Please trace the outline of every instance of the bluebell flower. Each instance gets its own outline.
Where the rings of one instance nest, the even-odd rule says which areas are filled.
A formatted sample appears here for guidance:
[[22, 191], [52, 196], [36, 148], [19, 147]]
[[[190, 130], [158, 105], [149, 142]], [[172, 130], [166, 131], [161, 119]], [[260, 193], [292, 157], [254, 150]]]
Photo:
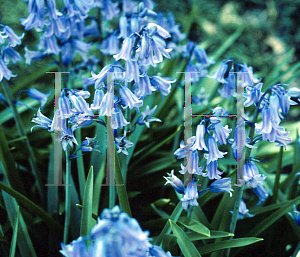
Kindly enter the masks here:
[[45, 105], [49, 96], [51, 95], [52, 91], [49, 91], [47, 94], [43, 93], [36, 89], [30, 89], [28, 90], [23, 90], [18, 93], [16, 97], [21, 93], [24, 92], [26, 92], [30, 98], [34, 99], [38, 101], [39, 101], [41, 106], [40, 109], [44, 109], [43, 108]]
[[125, 107], [129, 107], [131, 109], [135, 107], [136, 108], [138, 108], [142, 106], [143, 104], [143, 100], [138, 99], [136, 95], [130, 91], [130, 89], [126, 87], [120, 85], [120, 87], [119, 92], [122, 99], [124, 101]]
[[118, 149], [117, 153], [121, 153], [121, 152], [126, 155], [128, 155], [127, 149], [133, 146], [134, 144], [127, 139], [126, 136], [126, 130], [123, 137], [116, 137], [115, 140], [115, 144], [117, 151]]
[[93, 105], [92, 103], [91, 106], [90, 106], [93, 111], [98, 110], [100, 108], [102, 101], [104, 97], [104, 93], [102, 89], [96, 89], [94, 95]]
[[89, 105], [84, 99], [81, 95], [77, 95], [73, 93], [72, 92], [69, 96], [69, 100], [71, 101], [72, 105], [73, 108], [71, 109], [73, 113], [89, 115], [92, 115], [93, 117], [93, 113], [89, 106]]
[[279, 105], [279, 99], [277, 95], [276, 94], [272, 94], [269, 99], [270, 113], [270, 117], [272, 121], [272, 123], [278, 125], [284, 117], [283, 117], [279, 111], [280, 106]]
[[23, 58], [21, 56], [17, 51], [7, 45], [1, 48], [1, 53], [3, 57], [4, 62], [8, 64], [10, 60], [15, 64], [19, 61], [22, 61]]
[[[285, 131], [283, 127], [278, 126], [278, 128], [273, 128], [272, 126], [272, 129], [270, 133], [262, 133], [262, 138], [263, 140], [267, 140], [270, 142], [274, 142], [279, 143], [275, 146], [283, 146], [285, 149], [286, 151], [286, 144], [290, 143], [292, 139], [287, 136], [291, 133], [289, 131]], [[259, 128], [259, 126], [256, 127]]]
[[298, 227], [299, 225], [300, 227], [300, 213], [297, 209], [296, 205], [294, 203], [293, 208], [293, 213], [289, 212], [288, 213], [294, 220]]
[[115, 33], [114, 33], [110, 35], [110, 36], [103, 40], [103, 41], [99, 47], [101, 51], [104, 55], [114, 55], [120, 52], [119, 45], [119, 40], [116, 35]]
[[35, 28], [42, 29], [44, 26], [44, 17], [40, 17], [35, 13], [30, 13], [28, 17], [26, 19], [24, 18], [20, 18], [19, 20], [24, 27], [25, 27], [25, 30], [32, 30], [30, 29]]
[[153, 117], [151, 117], [155, 111], [157, 107], [157, 105], [152, 109], [150, 110], [149, 106], [147, 104], [145, 111], [143, 112], [141, 112], [141, 116], [139, 116], [136, 122], [136, 123], [140, 125], [144, 125], [145, 124], [149, 129], [150, 127], [150, 122], [156, 121], [157, 122], [161, 122], [161, 120], [157, 118]]
[[291, 97], [288, 93], [287, 91], [283, 90], [280, 93], [279, 89], [276, 93], [277, 93], [279, 100], [279, 104], [282, 111], [285, 115], [289, 112], [290, 106], [291, 105], [296, 105], [298, 104], [290, 99]]
[[191, 72], [191, 81], [192, 83], [196, 83], [202, 78], [207, 76], [207, 70], [203, 70], [202, 65], [197, 63], [195, 64], [190, 63], [187, 65], [186, 72]]
[[241, 68], [239, 74], [238, 72], [238, 76], [239, 80], [242, 76], [243, 80], [243, 85], [244, 87], [248, 86], [252, 86], [255, 84], [253, 83], [258, 83], [262, 80], [261, 79], [257, 79], [253, 74], [253, 69], [250, 65], [249, 68], [245, 62], [242, 66], [242, 64], [239, 64], [237, 65]]
[[265, 106], [262, 111], [261, 113], [262, 119], [262, 125], [256, 124], [255, 125], [256, 129], [256, 133], [259, 134], [267, 134], [271, 133], [272, 129], [272, 122], [270, 114], [270, 110], [269, 108]]
[[233, 191], [233, 189], [231, 187], [231, 178], [220, 178], [222, 179], [218, 179], [212, 183], [211, 183], [209, 187], [211, 192], [215, 193], [224, 192], [228, 192], [230, 194], [230, 198], [232, 195], [231, 191]]
[[70, 145], [71, 148], [73, 148], [73, 144], [74, 142], [77, 146], [78, 144], [76, 138], [74, 136], [72, 129], [66, 126], [66, 120], [62, 120], [62, 127], [61, 134], [61, 138], [56, 141], [62, 141], [62, 147], [65, 152], [67, 150], [67, 146]]
[[155, 257], [172, 257], [170, 252], [168, 252], [166, 253], [161, 247], [154, 245], [149, 249], [149, 252], [150, 256]]
[[111, 125], [113, 129], [121, 129], [125, 126], [129, 125], [131, 123], [127, 121], [126, 121], [125, 117], [124, 117], [122, 112], [120, 108], [116, 107], [114, 110], [113, 117], [111, 120]]
[[42, 114], [40, 110], [39, 108], [36, 116], [35, 114], [36, 118], [33, 118], [32, 121], [33, 122], [37, 123], [39, 125], [36, 125], [31, 128], [31, 132], [34, 127], [39, 127], [45, 129], [46, 129], [50, 132], [51, 131], [53, 131], [52, 124], [52, 120], [51, 120], [47, 117]]
[[[59, 38], [67, 31], [67, 29], [64, 24], [61, 18], [59, 19], [49, 19], [45, 21], [46, 29], [44, 32], [43, 36], [48, 37], [54, 35]], [[57, 12], [60, 16], [61, 14]]]
[[38, 49], [44, 51], [44, 54], [53, 54], [58, 55], [60, 51], [60, 49], [57, 43], [57, 40], [55, 36], [53, 34], [51, 37], [47, 37], [43, 36], [40, 38], [40, 43], [38, 45]]
[[170, 183], [175, 190], [180, 194], [184, 194], [185, 192], [185, 188], [183, 183], [178, 177], [174, 175], [174, 170], [172, 170], [171, 173], [167, 173], [169, 177], [163, 177], [167, 180], [165, 184], [165, 185], [169, 183]]
[[99, 142], [94, 139], [97, 137], [92, 138], [86, 137], [86, 141], [85, 139], [81, 144], [80, 149], [82, 152], [87, 152], [96, 151], [100, 152], [100, 151], [94, 148], [98, 146], [97, 143]]
[[245, 129], [244, 123], [242, 122], [241, 124], [237, 124], [236, 128], [235, 129], [234, 139], [230, 139], [228, 140], [231, 145], [232, 143], [232, 147], [234, 154], [234, 158], [238, 160], [241, 160], [243, 155], [244, 148], [245, 146], [249, 148], [256, 148], [258, 147], [249, 144], [250, 142], [250, 138], [247, 137], [247, 133]]
[[71, 118], [69, 121], [70, 124], [73, 124], [71, 128], [72, 131], [75, 131], [77, 128], [86, 127], [92, 124], [93, 123], [93, 119], [89, 116], [76, 115], [72, 117]]
[[96, 225], [92, 229], [89, 235], [82, 237], [77, 238], [79, 239], [73, 241], [68, 245], [61, 244], [62, 248], [61, 252], [64, 256], [68, 257], [81, 256], [79, 257], [98, 256], [120, 256], [144, 257], [148, 256], [163, 257], [172, 257], [169, 252], [165, 253], [159, 246], [154, 246], [150, 244], [148, 236], [149, 236], [149, 231], [143, 231], [136, 219], [129, 217], [127, 213], [122, 212], [118, 206], [116, 206], [111, 209], [105, 209], [102, 211], [101, 216], [98, 220]]
[[186, 163], [187, 161], [187, 165], [185, 168], [183, 164], [181, 164], [181, 168], [182, 170], [178, 173], [185, 174], [188, 170], [188, 173], [193, 174], [202, 175], [202, 171], [204, 167], [204, 165], [200, 167], [198, 167], [199, 159], [198, 153], [195, 149], [195, 151], [189, 151], [187, 155], [185, 157], [187, 158]]
[[177, 159], [181, 159], [188, 156], [189, 152], [192, 151], [192, 147], [194, 143], [195, 139], [195, 137], [191, 137], [190, 140], [189, 138], [186, 146], [183, 140], [180, 143], [180, 148], [175, 151], [174, 154], [175, 155], [177, 155]]
[[200, 123], [197, 127], [196, 131], [196, 135], [195, 140], [193, 145], [192, 150], [204, 150], [208, 151], [208, 150], [205, 144], [205, 125], [201, 124]]
[[226, 153], [227, 155], [227, 152], [223, 152], [219, 151], [218, 147], [217, 146], [216, 139], [214, 137], [210, 136], [209, 136], [206, 143], [208, 148], [209, 153], [204, 155], [207, 160], [207, 164], [208, 164], [213, 161], [217, 161], [219, 158], [223, 158]]
[[88, 252], [84, 237], [80, 237], [77, 239], [72, 241], [70, 244], [66, 245], [62, 243], [61, 244], [62, 251], [61, 249], [60, 252], [63, 256], [68, 257], [76, 257], [74, 256], [86, 257], [90, 256]]
[[257, 184], [257, 186], [253, 188], [254, 193], [256, 194], [259, 199], [258, 203], [256, 204], [258, 205], [263, 202], [267, 199], [270, 193], [270, 192], [267, 191], [261, 184]]
[[98, 27], [97, 21], [95, 20], [91, 20], [91, 23], [88, 25], [84, 27], [84, 36], [92, 36], [99, 37], [100, 33]]
[[215, 137], [217, 142], [219, 142], [220, 145], [227, 144], [227, 139], [232, 130], [228, 128], [228, 126], [227, 124], [224, 128], [221, 123], [217, 123], [212, 125], [214, 136]]
[[7, 80], [10, 80], [11, 77], [16, 77], [17, 75], [12, 74], [12, 72], [10, 71], [5, 63], [1, 57], [0, 55], [0, 82], [2, 81], [3, 77]]
[[107, 78], [109, 72], [113, 72], [114, 79], [122, 80], [124, 76], [123, 69], [123, 68], [118, 65], [117, 66], [118, 62], [115, 62], [117, 63], [107, 65], [101, 70], [99, 74], [96, 75], [93, 71], [91, 72], [92, 76], [92, 78], [90, 78], [90, 81], [93, 81], [95, 84], [95, 89], [99, 88], [102, 84], [103, 85], [104, 80]]
[[157, 4], [155, 3], [151, 0], [143, 0], [144, 7], [148, 9], [153, 10]]
[[212, 76], [207, 76], [211, 78], [212, 78], [221, 83], [227, 83], [226, 79], [225, 78], [226, 73], [228, 69], [228, 63], [232, 62], [232, 60], [230, 59], [228, 59], [226, 60], [220, 64], [216, 72], [212, 74], [214, 75]]
[[[134, 80], [135, 83], [140, 83], [140, 78], [139, 75], [140, 77], [139, 67], [137, 61], [131, 60], [127, 61], [126, 60], [125, 67], [125, 80], [128, 82], [130, 82]], [[145, 77], [146, 77], [150, 78], [148, 77], [145, 73]], [[141, 96], [143, 92], [141, 89]], [[146, 78], [144, 78], [144, 80], [148, 79]], [[145, 84], [145, 81], [143, 81], [142, 83], [144, 82]], [[144, 91], [147, 92], [149, 91]]]
[[115, 58], [116, 62], [117, 61], [121, 59], [124, 59], [126, 61], [131, 60], [132, 49], [134, 44], [135, 39], [135, 35], [134, 37], [132, 33], [132, 35], [124, 39], [120, 52], [117, 54], [112, 56]]
[[[242, 198], [239, 206], [238, 215], [237, 219], [243, 219], [246, 217], [244, 216], [251, 218], [251, 217], [256, 216], [251, 214], [250, 214], [248, 209], [247, 208], [245, 203], [243, 199]], [[232, 213], [233, 213], [233, 211], [229, 211]]]
[[223, 174], [224, 171], [222, 172], [218, 170], [218, 161], [216, 160], [214, 161], [209, 162], [211, 163], [207, 163], [206, 169], [207, 173], [203, 173], [202, 176], [207, 177], [211, 180], [214, 179], [221, 179], [221, 176], [219, 175]]
[[227, 78], [225, 80], [227, 81], [223, 84], [223, 88], [222, 89], [218, 89], [218, 91], [222, 97], [223, 97], [229, 100], [231, 97], [235, 95], [236, 89], [236, 77], [233, 69], [231, 69]]
[[295, 87], [291, 87], [293, 88], [289, 88], [287, 91], [288, 95], [292, 97], [299, 97], [300, 95], [300, 89]]
[[34, 51], [28, 50], [27, 46], [25, 46], [25, 56], [26, 62], [24, 62], [28, 65], [30, 65], [32, 60], [36, 60], [43, 59], [45, 55], [43, 52], [39, 51]]
[[203, 69], [215, 63], [216, 62], [211, 59], [213, 58], [208, 58], [205, 50], [197, 46], [195, 46], [193, 52], [194, 55], [198, 63], [201, 64], [202, 68]]
[[68, 0], [64, 0], [64, 4], [67, 9], [69, 17], [70, 15], [71, 17], [73, 13], [74, 15], [74, 11], [79, 11], [82, 16], [86, 16], [90, 10], [90, 9], [94, 7], [93, 4], [94, 4], [94, 0], [84, 0], [78, 1]]
[[104, 0], [99, 2], [99, 6], [101, 10], [101, 15], [104, 17], [102, 18], [109, 21], [111, 20], [115, 17], [119, 15], [119, 11], [120, 11], [118, 7], [118, 3], [114, 3], [110, 0]]
[[139, 76], [138, 84], [138, 88], [137, 95], [141, 97], [141, 98], [152, 94], [152, 90], [154, 90], [152, 86], [148, 75], [146, 74], [143, 76]]
[[171, 78], [162, 78], [158, 76], [152, 76], [150, 79], [150, 81], [155, 90], [158, 90], [161, 94], [163, 100], [165, 95], [166, 96], [170, 93], [171, 89], [171, 84], [176, 82], [176, 80], [172, 80]]
[[21, 36], [17, 36], [13, 30], [13, 29], [6, 25], [4, 25], [3, 28], [2, 32], [7, 36], [8, 44], [11, 47], [15, 47], [16, 45], [20, 45], [22, 44], [21, 40], [24, 36], [25, 35], [24, 32]]
[[66, 96], [61, 96], [59, 99], [59, 104], [58, 102], [59, 107], [62, 117], [62, 119], [65, 119], [70, 117], [75, 114], [71, 109], [71, 104], [69, 98]]
[[[128, 21], [126, 16], [124, 15], [122, 15], [119, 20], [119, 25], [120, 35], [119, 33], [118, 38], [122, 38], [124, 39], [128, 37], [128, 31], [127, 26], [128, 28]], [[124, 6], [123, 7], [124, 9]]]
[[244, 103], [244, 106], [247, 107], [251, 106], [252, 104], [256, 105], [259, 101], [262, 95], [261, 91], [263, 84], [264, 83], [258, 83], [256, 86], [252, 87], [246, 87], [246, 93], [244, 93], [244, 97], [247, 99]]
[[243, 167], [243, 179], [241, 182], [245, 183], [246, 186], [254, 188], [260, 183], [261, 184], [265, 184], [264, 179], [267, 177], [259, 173], [258, 170], [254, 162], [252, 161], [248, 161], [250, 162], [246, 162]]
[[198, 196], [197, 185], [194, 181], [190, 182], [189, 182], [186, 188], [185, 193], [182, 199], [179, 200], [182, 202], [182, 208], [187, 210], [188, 206], [197, 206], [199, 205], [197, 201]]
[[209, 95], [205, 94], [205, 89], [203, 86], [200, 90], [200, 93], [192, 97], [192, 103], [197, 104], [195, 105], [200, 105], [207, 106], [208, 104], [208, 96]]

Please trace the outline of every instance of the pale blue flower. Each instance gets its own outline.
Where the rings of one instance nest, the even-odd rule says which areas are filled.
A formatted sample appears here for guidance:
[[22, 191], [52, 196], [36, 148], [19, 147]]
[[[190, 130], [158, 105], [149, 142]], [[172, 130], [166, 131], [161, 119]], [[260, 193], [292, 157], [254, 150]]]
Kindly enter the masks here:
[[242, 180], [241, 182], [245, 183], [246, 186], [254, 188], [260, 183], [261, 184], [265, 184], [264, 179], [267, 177], [259, 173], [258, 170], [254, 162], [252, 161], [248, 161], [250, 162], [246, 162], [243, 167], [243, 175]]
[[85, 241], [85, 238], [80, 236], [78, 239], [72, 241], [70, 244], [66, 245], [63, 243], [61, 243], [62, 250], [60, 250], [60, 252], [63, 256], [68, 257], [87, 257], [91, 256], [89, 255]]
[[131, 60], [131, 57], [133, 45], [135, 40], [135, 35], [134, 37], [132, 33], [132, 35], [124, 39], [120, 52], [117, 54], [112, 56], [115, 58], [116, 62], [117, 61], [121, 59], [124, 59], [126, 61]]
[[234, 71], [234, 69], [231, 69], [227, 78], [225, 80], [227, 81], [223, 84], [223, 88], [222, 89], [218, 89], [218, 91], [222, 97], [223, 97], [229, 100], [231, 97], [235, 95], [236, 91], [236, 77]]
[[28, 65], [30, 65], [32, 60], [36, 60], [43, 59], [45, 55], [43, 52], [39, 51], [34, 51], [28, 50], [27, 46], [25, 46], [25, 56], [26, 62], [24, 62]]
[[288, 213], [294, 220], [298, 227], [299, 225], [300, 227], [300, 213], [297, 209], [296, 205], [294, 203], [293, 208], [293, 213], [289, 212]]
[[172, 170], [171, 173], [167, 173], [169, 177], [163, 177], [167, 180], [165, 184], [165, 185], [169, 183], [170, 183], [175, 190], [180, 194], [184, 194], [185, 190], [184, 184], [183, 183], [178, 177], [174, 175], [174, 170]]
[[8, 44], [11, 47], [15, 47], [16, 45], [20, 45], [22, 44], [21, 40], [24, 36], [25, 34], [24, 32], [21, 36], [17, 36], [13, 30], [13, 29], [6, 25], [1, 25], [3, 28], [2, 32], [7, 36]]
[[197, 63], [195, 64], [190, 63], [187, 65], [186, 72], [190, 72], [191, 80], [192, 83], [196, 83], [202, 78], [207, 76], [207, 70], [203, 70], [202, 65]]
[[167, 96], [171, 91], [171, 84], [176, 82], [176, 80], [172, 80], [171, 78], [162, 78], [158, 76], [152, 76], [150, 79], [150, 81], [155, 90], [158, 90], [161, 94], [162, 95], [162, 99], [164, 99], [164, 96]]
[[15, 50], [7, 45], [1, 48], [1, 53], [3, 57], [4, 62], [8, 64], [10, 60], [11, 61], [15, 64], [19, 61], [22, 61], [23, 59], [19, 53]]
[[138, 88], [137, 95], [141, 97], [141, 98], [152, 94], [152, 90], [154, 90], [152, 86], [148, 75], [146, 74], [143, 76], [139, 76], [138, 84]]
[[200, 123], [197, 127], [196, 132], [196, 138], [193, 145], [192, 150], [204, 150], [208, 151], [208, 150], [205, 144], [205, 125], [201, 124]]
[[57, 43], [57, 40], [55, 36], [53, 35], [49, 37], [42, 36], [40, 39], [40, 43], [38, 45], [38, 49], [44, 51], [44, 54], [53, 54], [58, 55], [60, 51], [60, 49]]
[[[124, 39], [128, 37], [128, 28], [127, 30], [128, 24], [127, 17], [124, 15], [120, 17], [119, 22], [119, 27], [120, 33], [118, 37], [118, 38], [122, 38]], [[124, 9], [124, 4], [123, 7]]]
[[207, 164], [208, 164], [213, 161], [217, 161], [220, 158], [224, 158], [224, 155], [228, 153], [227, 152], [223, 152], [219, 151], [218, 147], [217, 146], [216, 139], [214, 137], [210, 136], [209, 136], [207, 140], [206, 144], [208, 148], [208, 154], [205, 154], [205, 158], [207, 159]]
[[[251, 217], [256, 216], [251, 214], [250, 214], [248, 209], [247, 208], [245, 203], [243, 199], [242, 198], [239, 206], [238, 215], [237, 219], [239, 219], [237, 220], [243, 219], [246, 217], [244, 216], [251, 218]], [[232, 213], [233, 213], [233, 211], [229, 211]]]
[[128, 155], [127, 149], [133, 146], [134, 144], [127, 139], [126, 136], [126, 130], [123, 137], [116, 137], [115, 140], [115, 144], [117, 151], [118, 149], [117, 153], [121, 153], [121, 152], [126, 155]]
[[11, 77], [16, 77], [17, 75], [12, 74], [12, 72], [10, 71], [5, 63], [1, 57], [0, 55], [0, 82], [2, 81], [3, 77], [7, 80], [10, 80]]
[[253, 86], [255, 82], [256, 83], [258, 83], [262, 80], [260, 79], [256, 79], [254, 75], [253, 74], [253, 69], [250, 65], [249, 68], [245, 62], [242, 66], [242, 64], [236, 64], [241, 68], [239, 74], [238, 73], [238, 78], [240, 79], [242, 78], [244, 83], [243, 84], [244, 88], [246, 86]]
[[212, 162], [207, 163], [206, 169], [207, 173], [202, 174], [202, 176], [207, 177], [211, 180], [214, 179], [221, 179], [221, 176], [219, 175], [223, 174], [224, 170], [223, 172], [219, 171], [217, 165], [218, 167], [218, 161], [216, 160], [214, 161], [210, 161]]
[[94, 139], [97, 137], [92, 138], [86, 137], [86, 141], [85, 139], [81, 144], [80, 149], [82, 152], [87, 152], [96, 151], [100, 152], [100, 151], [94, 148], [98, 146], [97, 143], [99, 142]]
[[197, 206], [199, 205], [197, 201], [198, 196], [197, 185], [194, 181], [190, 182], [189, 182], [186, 188], [184, 196], [180, 200], [182, 203], [182, 208], [187, 210], [188, 206]]
[[287, 93], [290, 95], [288, 96], [295, 97], [299, 97], [300, 95], [300, 89], [295, 87], [291, 88], [290, 87], [287, 91]]
[[211, 78], [212, 78], [221, 83], [227, 83], [225, 76], [228, 71], [229, 66], [230, 65], [228, 64], [233, 62], [232, 59], [228, 59], [226, 60], [220, 64], [217, 70], [213, 75], [214, 76], [207, 76]]
[[208, 96], [209, 95], [205, 94], [205, 89], [203, 86], [200, 90], [200, 93], [192, 97], [192, 103], [197, 104], [195, 105], [200, 105], [207, 106], [208, 104]]
[[[284, 146], [284, 147], [286, 151], [286, 144], [290, 143], [292, 139], [287, 136], [291, 133], [289, 131], [285, 131], [283, 127], [278, 126], [278, 128], [273, 128], [272, 126], [272, 129], [270, 133], [262, 133], [262, 138], [263, 140], [267, 140], [270, 142], [274, 142], [279, 143], [275, 146]], [[259, 125], [256, 127], [259, 128]]]
[[75, 131], [77, 128], [86, 127], [92, 124], [93, 123], [93, 119], [89, 116], [76, 115], [72, 117], [68, 120], [69, 124], [73, 124], [71, 128], [72, 131]]
[[254, 193], [256, 194], [259, 199], [258, 203], [256, 204], [258, 205], [263, 202], [267, 199], [270, 193], [270, 192], [267, 191], [261, 184], [257, 184], [257, 186], [253, 188]]
[[112, 34], [102, 41], [101, 45], [99, 45], [99, 47], [101, 51], [104, 55], [114, 55], [120, 52], [119, 45], [119, 40], [114, 32], [113, 34]]
[[41, 107], [40, 107], [42, 110], [45, 105], [49, 96], [51, 95], [52, 91], [49, 91], [47, 94], [43, 93], [36, 89], [30, 89], [28, 90], [23, 90], [18, 93], [16, 97], [21, 93], [24, 92], [26, 92], [30, 98], [34, 99], [40, 102]]
[[119, 15], [119, 11], [120, 11], [118, 7], [119, 4], [118, 3], [114, 3], [110, 0], [102, 0], [99, 5], [99, 6], [101, 10], [101, 15], [104, 17], [102, 18], [109, 21], [111, 20], [115, 17]]
[[51, 120], [47, 117], [42, 114], [39, 108], [36, 116], [35, 114], [36, 118], [33, 118], [32, 121], [33, 122], [37, 123], [39, 125], [36, 125], [31, 128], [31, 132], [34, 127], [39, 127], [45, 129], [47, 129], [49, 131], [53, 131], [52, 126], [52, 120]]
[[215, 137], [217, 142], [219, 142], [220, 145], [227, 144], [227, 139], [232, 130], [228, 128], [228, 126], [227, 124], [224, 128], [221, 123], [217, 123], [212, 125], [214, 136]]
[[185, 174], [188, 170], [188, 173], [193, 174], [202, 175], [202, 171], [204, 167], [204, 165], [200, 167], [198, 166], [199, 160], [198, 152], [196, 150], [194, 151], [189, 151], [187, 155], [185, 156], [187, 159], [187, 165], [185, 168], [183, 164], [181, 164], [181, 168], [182, 170], [178, 173]]
[[189, 138], [186, 146], [183, 140], [180, 143], [180, 148], [175, 151], [174, 154], [175, 155], [177, 155], [177, 159], [181, 159], [188, 156], [189, 152], [193, 150], [191, 149], [194, 143], [195, 139], [195, 137], [191, 137], [190, 140]]
[[276, 94], [272, 94], [269, 99], [270, 113], [270, 117], [273, 123], [277, 125], [282, 121], [280, 120], [284, 118], [279, 111], [280, 106], [279, 105], [279, 99], [277, 95]]
[[145, 124], [149, 129], [150, 127], [150, 122], [156, 121], [157, 122], [161, 122], [161, 120], [157, 118], [153, 117], [151, 117], [155, 111], [157, 107], [157, 105], [152, 109], [150, 110], [149, 106], [147, 104], [145, 111], [143, 112], [141, 112], [141, 117], [140, 115], [136, 122], [136, 123], [140, 125], [144, 125]]
[[138, 108], [142, 106], [143, 104], [143, 100], [138, 99], [138, 97], [128, 88], [120, 85], [120, 87], [119, 92], [121, 97], [124, 102], [125, 106], [123, 107], [129, 107], [130, 109], [134, 108]]
[[231, 178], [220, 178], [222, 179], [217, 179], [217, 180], [210, 184], [209, 188], [211, 192], [215, 193], [224, 192], [228, 192], [230, 194], [230, 198], [232, 195], [231, 191], [233, 191], [233, 189], [231, 187]]
[[213, 58], [208, 58], [205, 50], [197, 46], [195, 46], [193, 52], [194, 55], [198, 63], [201, 64], [201, 65], [203, 69], [215, 63], [216, 62], [211, 59]]
[[251, 106], [252, 104], [256, 105], [259, 101], [262, 95], [261, 91], [263, 84], [264, 83], [258, 83], [256, 86], [252, 87], [246, 87], [246, 93], [244, 93], [244, 97], [247, 99], [244, 103], [244, 106], [247, 107]]
[[168, 252], [166, 253], [161, 247], [154, 245], [149, 249], [149, 252], [150, 256], [155, 257], [172, 257], [170, 252]]
[[127, 121], [126, 121], [125, 117], [124, 117], [122, 112], [120, 108], [116, 107], [113, 114], [113, 118], [111, 120], [111, 125], [113, 129], [121, 129], [125, 126], [129, 125], [131, 123]]

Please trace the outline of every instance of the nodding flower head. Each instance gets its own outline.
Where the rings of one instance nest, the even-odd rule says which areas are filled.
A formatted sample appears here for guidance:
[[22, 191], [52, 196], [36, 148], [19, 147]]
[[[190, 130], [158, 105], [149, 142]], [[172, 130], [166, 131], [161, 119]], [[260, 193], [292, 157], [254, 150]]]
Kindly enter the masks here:
[[208, 154], [205, 154], [205, 158], [207, 159], [207, 164], [208, 164], [213, 161], [217, 161], [219, 158], [223, 158], [226, 153], [227, 155], [227, 152], [223, 152], [219, 151], [218, 147], [217, 146], [216, 139], [214, 137], [210, 136], [207, 140]]
[[169, 183], [170, 183], [175, 190], [180, 194], [184, 194], [185, 190], [184, 184], [183, 183], [178, 177], [174, 175], [174, 170], [172, 170], [171, 173], [168, 173], [168, 177], [163, 177], [167, 180], [165, 184], [165, 185]]
[[182, 207], [183, 209], [187, 209], [189, 205], [192, 206], [197, 206], [199, 205], [197, 201], [198, 196], [197, 185], [194, 181], [190, 182], [189, 182], [186, 188], [186, 189], [185, 193], [182, 199], [179, 200], [182, 202]]

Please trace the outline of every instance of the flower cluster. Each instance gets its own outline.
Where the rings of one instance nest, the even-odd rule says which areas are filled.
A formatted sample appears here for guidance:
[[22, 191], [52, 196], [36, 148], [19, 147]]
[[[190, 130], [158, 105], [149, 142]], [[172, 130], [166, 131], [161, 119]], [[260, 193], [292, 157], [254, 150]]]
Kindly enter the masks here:
[[12, 73], [7, 66], [11, 62], [15, 65], [18, 61], [22, 61], [23, 59], [19, 53], [15, 50], [13, 48], [18, 45], [21, 45], [21, 40], [24, 36], [24, 32], [21, 36], [17, 36], [11, 27], [4, 25], [0, 24], [0, 44], [1, 48], [0, 59], [0, 83], [3, 79], [3, 76], [6, 80], [10, 80], [11, 77], [15, 77], [18, 75], [13, 75]]
[[[222, 108], [218, 107], [213, 110], [213, 115], [210, 115], [209, 119], [203, 118], [196, 130], [196, 136], [189, 138], [186, 146], [183, 141], [181, 141], [180, 148], [175, 151], [174, 155], [177, 155], [178, 159], [186, 158], [187, 165], [185, 167], [182, 163], [180, 173], [184, 174], [188, 173], [195, 177], [188, 183], [186, 190], [180, 179], [175, 176], [172, 171], [167, 179], [167, 183], [170, 183], [179, 194], [185, 194], [181, 200], [183, 209], [187, 209], [189, 205], [193, 206], [197, 206], [198, 204], [196, 200], [200, 194], [204, 194], [208, 189], [212, 192], [227, 192], [231, 194], [231, 178], [221, 178], [222, 172], [218, 170], [218, 159], [222, 158], [228, 153], [219, 151], [217, 143], [221, 144], [227, 144], [227, 140], [231, 131], [228, 127], [228, 125], [223, 126], [221, 120], [221, 116], [226, 114]], [[208, 188], [198, 191], [196, 182], [197, 180], [196, 175], [202, 175], [203, 177], [207, 177], [211, 180], [216, 179]], [[206, 160], [206, 173], [203, 173], [204, 165], [199, 168], [199, 155], [203, 156]]]
[[[97, 256], [121, 256], [144, 257], [171, 257], [170, 252], [165, 253], [161, 247], [150, 244], [149, 231], [143, 231], [136, 219], [130, 218], [128, 214], [120, 210], [119, 206], [116, 206], [111, 209], [104, 209], [102, 212], [100, 217], [88, 236], [82, 236], [67, 245], [62, 243], [60, 253], [67, 257], [73, 257], [78, 256], [82, 257]], [[92, 241], [88, 246], [87, 241]]]

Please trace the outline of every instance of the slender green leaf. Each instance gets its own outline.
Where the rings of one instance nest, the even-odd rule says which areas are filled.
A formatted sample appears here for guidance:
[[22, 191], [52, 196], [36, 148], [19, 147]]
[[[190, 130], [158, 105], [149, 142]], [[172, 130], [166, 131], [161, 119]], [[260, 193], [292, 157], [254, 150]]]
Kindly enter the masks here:
[[84, 190], [83, 201], [83, 206], [81, 220], [80, 236], [85, 236], [89, 234], [94, 224], [94, 222], [92, 222], [92, 213], [93, 193], [93, 166], [91, 166], [87, 179]]
[[18, 205], [17, 210], [17, 211], [15, 223], [13, 230], [13, 234], [10, 248], [10, 252], [9, 256], [12, 257], [14, 257], [15, 256], [17, 241], [19, 225], [19, 220], [20, 210]]
[[239, 247], [241, 247], [249, 245], [263, 240], [262, 238], [249, 237], [247, 238], [241, 238], [228, 240], [215, 243], [205, 246], [198, 248], [199, 252], [202, 254], [207, 254], [216, 251], [224, 249]]
[[181, 250], [185, 257], [201, 257], [200, 253], [199, 253], [194, 245], [188, 237], [180, 227], [175, 223], [171, 220], [169, 220], [171, 228], [173, 232], [173, 233], [177, 238], [177, 242]]
[[210, 229], [210, 225], [208, 220], [207, 219], [207, 218], [201, 208], [199, 204], [198, 206], [194, 206], [192, 214], [192, 218], [194, 218], [200, 222], [208, 228]]
[[[161, 232], [157, 238], [154, 242], [154, 245], [161, 245], [162, 240], [164, 235], [170, 234], [171, 230], [169, 221], [168, 223], [167, 221], [164, 227]], [[181, 214], [183, 210], [181, 201], [179, 201], [177, 205], [173, 211], [170, 217], [170, 219], [174, 221], [174, 222], [178, 222], [177, 221]]]
[[[92, 217], [96, 222], [98, 220], [98, 216], [96, 214], [92, 213]], [[78, 204], [75, 205], [79, 208], [78, 209], [82, 211], [83, 208], [82, 205]]]
[[253, 236], [257, 236], [264, 231], [275, 222], [284, 215], [292, 208], [293, 204], [294, 204], [298, 205], [300, 202], [300, 196], [286, 204], [281, 208], [270, 215], [255, 226], [248, 234], [249, 235]]
[[[225, 237], [234, 236], [234, 234], [226, 232], [220, 231], [218, 231], [210, 230], [210, 237], [202, 235], [193, 231], [186, 232], [186, 234], [191, 241], [211, 239], [221, 238]], [[164, 238], [167, 237], [171, 237], [175, 238], [175, 236], [171, 234], [169, 235], [165, 235]]]
[[127, 193], [122, 174], [119, 160], [118, 155], [115, 148], [115, 170], [114, 168], [115, 174], [115, 179], [117, 186], [116, 187], [119, 200], [122, 210], [127, 213], [131, 218], [132, 216], [130, 207]]
[[180, 217], [178, 220], [182, 225], [191, 230], [200, 234], [204, 235], [208, 237], [210, 236], [210, 230], [201, 223], [199, 221], [186, 217]]
[[47, 224], [58, 232], [62, 234], [63, 230], [60, 224], [56, 221], [46, 212], [45, 211], [30, 200], [15, 190], [1, 182], [0, 183], [0, 189], [1, 189], [6, 192], [17, 200], [19, 205], [25, 208], [31, 213], [38, 216], [44, 220], [46, 224]]
[[[82, 198], [83, 199], [84, 192], [86, 180], [83, 161], [83, 156], [80, 156], [83, 154], [81, 150], [76, 153], [79, 157], [76, 158], [78, 174], [79, 185], [80, 193], [80, 198], [83, 202]], [[76, 139], [78, 142], [82, 142], [81, 137], [81, 128], [77, 128], [75, 131], [75, 135]]]

